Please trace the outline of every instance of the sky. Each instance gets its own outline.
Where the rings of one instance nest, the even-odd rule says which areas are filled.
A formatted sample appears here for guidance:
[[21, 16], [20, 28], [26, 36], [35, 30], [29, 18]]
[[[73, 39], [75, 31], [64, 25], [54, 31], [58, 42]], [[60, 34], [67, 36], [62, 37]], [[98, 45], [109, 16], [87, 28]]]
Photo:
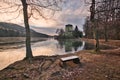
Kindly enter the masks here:
[[[47, 11], [49, 12], [45, 11], [45, 15], [51, 16], [49, 19], [44, 19], [41, 17], [37, 15], [34, 15], [38, 18], [40, 19], [38, 19], [30, 18], [29, 21], [30, 24], [32, 29], [33, 29], [38, 32], [47, 34], [51, 35], [55, 35], [56, 33], [56, 29], [60, 29], [62, 28], [64, 29], [66, 24], [71, 24], [75, 27], [77, 25], [79, 29], [83, 31], [83, 25], [85, 21], [85, 19], [88, 15], [89, 17], [89, 6], [87, 6], [84, 2], [84, 0], [66, 0], [66, 2], [65, 2], [61, 5], [62, 9], [63, 10], [55, 12], [54, 16], [53, 14], [52, 17], [49, 11]], [[14, 23], [24, 26], [23, 20], [23, 16], [21, 15], [19, 15], [19, 17], [15, 19], [14, 19], [18, 14], [20, 12], [16, 12], [14, 13], [0, 13], [1, 16], [0, 21], [1, 22], [7, 22]], [[0, 3], [1, 4], [5, 6], [9, 6], [2, 3]], [[18, 8], [13, 8], [13, 10], [16, 9]], [[0, 7], [1, 9], [1, 5]], [[22, 15], [22, 12], [21, 13]]]

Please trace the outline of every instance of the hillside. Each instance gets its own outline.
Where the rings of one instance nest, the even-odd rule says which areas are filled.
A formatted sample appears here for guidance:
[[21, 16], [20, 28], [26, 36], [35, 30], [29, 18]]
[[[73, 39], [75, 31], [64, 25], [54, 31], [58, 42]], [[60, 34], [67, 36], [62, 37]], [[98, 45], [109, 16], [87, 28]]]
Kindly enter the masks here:
[[[25, 28], [19, 25], [11, 23], [1, 22], [0, 23], [0, 37], [25, 37], [26, 32], [25, 34]], [[39, 33], [31, 29], [31, 36], [34, 37], [49, 37], [49, 36], [45, 34]]]

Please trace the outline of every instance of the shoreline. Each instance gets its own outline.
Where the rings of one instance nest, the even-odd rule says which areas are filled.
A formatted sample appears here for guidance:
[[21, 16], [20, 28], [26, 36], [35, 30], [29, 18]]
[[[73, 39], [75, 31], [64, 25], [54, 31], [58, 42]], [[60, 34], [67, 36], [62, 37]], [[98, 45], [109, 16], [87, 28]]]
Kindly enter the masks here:
[[[114, 43], [112, 42], [107, 42], [100, 41], [100, 43], [102, 43], [107, 44], [117, 46], [117, 48], [118, 49], [102, 50], [96, 54], [94, 51], [95, 50], [85, 50], [77, 52], [73, 54], [62, 55], [56, 56], [37, 56], [33, 58], [32, 62], [27, 61], [29, 60], [24, 60], [18, 61], [12, 64], [8, 67], [0, 71], [0, 79], [3, 80], [39, 80], [96, 80], [110, 80], [108, 79], [115, 80], [119, 80], [120, 78], [120, 58], [120, 52], [119, 41]], [[59, 65], [60, 63], [60, 58], [63, 57], [69, 56], [71, 55], [75, 55], [79, 56], [81, 64], [81, 66], [74, 65], [71, 61], [70, 64], [71, 66], [72, 64], [72, 67], [68, 66], [67, 68], [64, 68]], [[92, 43], [95, 42], [92, 40], [88, 40]], [[117, 42], [117, 45], [116, 44]]]

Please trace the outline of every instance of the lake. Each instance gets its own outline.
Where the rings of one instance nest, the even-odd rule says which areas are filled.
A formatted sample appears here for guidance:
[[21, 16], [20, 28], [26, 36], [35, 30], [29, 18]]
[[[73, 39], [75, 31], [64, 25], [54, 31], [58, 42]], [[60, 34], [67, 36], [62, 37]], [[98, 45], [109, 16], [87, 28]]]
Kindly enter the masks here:
[[[47, 39], [36, 38], [32, 38], [32, 51], [34, 56], [38, 56], [42, 55], [47, 56], [59, 55], [70, 54], [78, 51], [85, 50], [93, 49], [94, 47], [94, 45], [92, 44], [87, 43], [84, 41], [69, 39], [70, 40], [66, 39], [68, 40], [58, 40], [60, 41], [51, 38]], [[25, 38], [23, 37], [3, 37], [1, 38], [0, 36], [0, 70], [4, 69], [6, 67], [10, 64], [14, 63], [15, 61], [22, 60], [25, 56], [26, 54], [24, 53], [26, 53], [24, 41], [25, 41]]]

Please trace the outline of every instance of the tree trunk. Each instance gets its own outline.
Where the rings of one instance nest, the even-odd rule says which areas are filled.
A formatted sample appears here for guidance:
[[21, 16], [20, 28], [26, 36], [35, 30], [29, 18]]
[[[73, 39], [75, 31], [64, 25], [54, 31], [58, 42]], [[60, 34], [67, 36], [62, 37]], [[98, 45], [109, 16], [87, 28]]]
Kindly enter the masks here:
[[93, 20], [93, 34], [95, 41], [95, 51], [98, 52], [100, 50], [99, 45], [99, 40], [98, 29], [97, 31], [96, 26], [98, 26], [97, 22], [94, 22]]
[[98, 31], [96, 28], [97, 25], [98, 27], [98, 22], [96, 22], [95, 17], [95, 0], [92, 0], [91, 6], [90, 9], [91, 14], [90, 19], [92, 23], [93, 29], [93, 35], [96, 42], [95, 43], [95, 50], [96, 52], [99, 51], [99, 44]]
[[29, 59], [33, 57], [31, 47], [31, 43], [30, 30], [28, 19], [28, 13], [27, 9], [28, 5], [27, 6], [26, 0], [21, 0], [23, 7], [23, 11], [24, 19], [24, 23], [26, 31], [26, 59]]
[[95, 29], [95, 39], [96, 41], [95, 50], [97, 53], [100, 49], [99, 48], [99, 41], [98, 30]]
[[104, 32], [105, 42], [109, 41], [108, 40], [107, 33], [107, 26], [106, 22], [104, 28]]

